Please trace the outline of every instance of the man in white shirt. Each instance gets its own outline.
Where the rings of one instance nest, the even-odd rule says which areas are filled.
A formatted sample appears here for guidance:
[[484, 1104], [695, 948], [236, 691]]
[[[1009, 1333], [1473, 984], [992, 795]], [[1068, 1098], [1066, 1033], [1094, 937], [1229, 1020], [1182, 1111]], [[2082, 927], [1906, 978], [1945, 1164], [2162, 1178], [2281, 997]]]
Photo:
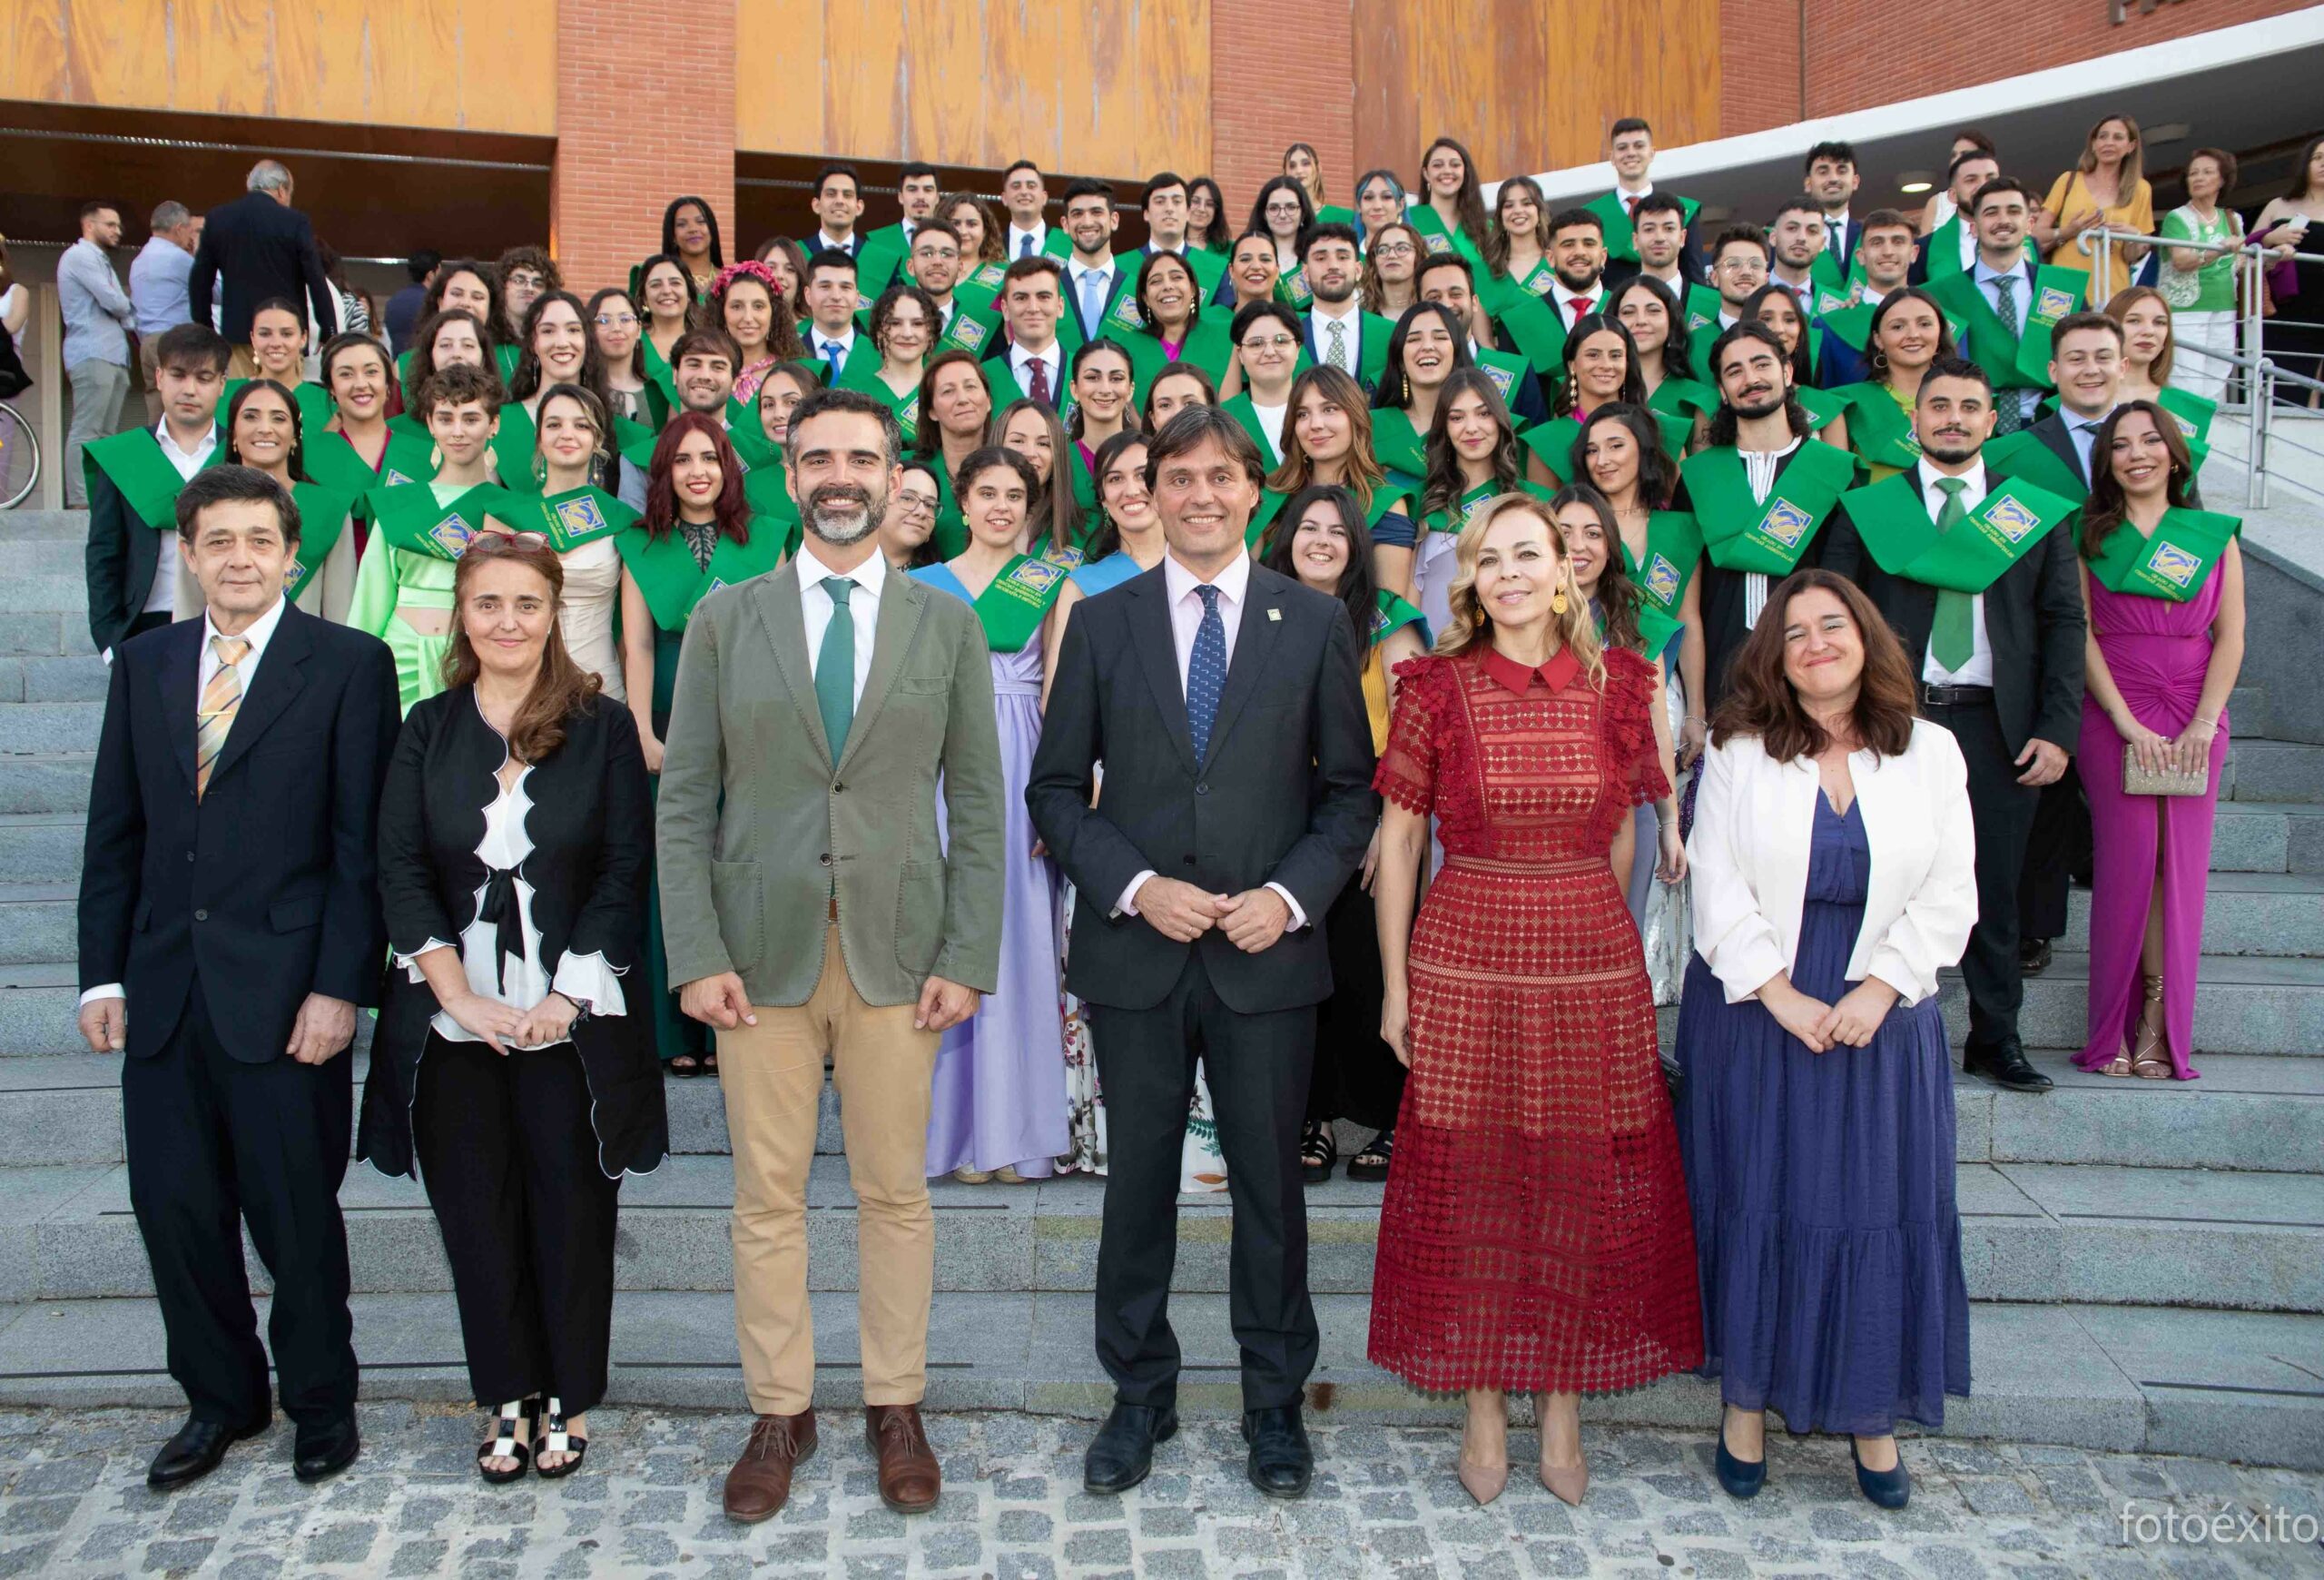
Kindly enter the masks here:
[[854, 258], [861, 250], [862, 241], [855, 232], [855, 224], [863, 209], [858, 174], [852, 165], [835, 163], [823, 167], [818, 173], [812, 207], [820, 219], [820, 229], [806, 250], [811, 257], [822, 251], [835, 251]]
[[1830, 251], [1842, 278], [1848, 272], [1858, 238], [1849, 221], [1849, 204], [1860, 183], [1855, 150], [1846, 142], [1820, 142], [1811, 149], [1803, 164], [1804, 184], [1825, 222], [1820, 243]]
[[1827, 249], [1825, 218], [1812, 199], [1802, 197], [1787, 201], [1779, 210], [1768, 234], [1774, 260], [1769, 279], [1791, 291], [1804, 316], [1811, 311], [1816, 289], [1811, 272], [1817, 257]]
[[178, 489], [215, 458], [221, 442], [215, 421], [231, 348], [207, 325], [186, 323], [167, 331], [154, 342], [163, 416], [153, 430], [136, 430], [93, 441], [86, 451], [90, 514], [87, 572], [90, 632], [97, 651], [107, 654], [120, 642], [198, 609], [201, 593], [182, 569], [178, 535], [169, 514]]
[[[1313, 226], [1305, 238], [1303, 263], [1312, 299], [1305, 327], [1306, 351], [1316, 364], [1333, 366], [1356, 379], [1368, 395], [1375, 388], [1384, 355], [1387, 331], [1393, 326], [1363, 311], [1357, 293], [1362, 270], [1355, 232], [1346, 224], [1330, 223]], [[1365, 320], [1372, 319], [1378, 346], [1367, 347]], [[1367, 378], [1366, 350], [1373, 352]]]
[[1610, 129], [1609, 157], [1617, 177], [1614, 196], [1622, 202], [1635, 224], [1639, 201], [1654, 193], [1649, 171], [1655, 150], [1651, 128], [1645, 120], [1634, 117], [1618, 119]]
[[1061, 265], [1057, 260], [1039, 253], [1012, 262], [1005, 271], [1000, 302], [1009, 334], [1007, 345], [998, 352], [1026, 395], [1057, 410], [1065, 400], [1066, 369], [1064, 351], [1056, 333], [1059, 317], [1067, 309], [1060, 291]]
[[[1974, 262], [1977, 246], [1973, 213], [1974, 194], [1987, 183], [2001, 175], [2001, 166], [1994, 155], [1972, 148], [1955, 156], [1948, 175], [1945, 195], [1951, 200], [1952, 211], [1930, 226], [1931, 235], [1951, 220], [1956, 240], [1958, 270], [1968, 270]], [[1925, 256], [1915, 272], [1916, 280], [1937, 271], [1934, 259]], [[1953, 267], [1945, 267], [1943, 272], [1957, 272]]]
[[835, 251], [812, 255], [803, 288], [810, 320], [803, 336], [809, 353], [822, 368], [826, 386], [835, 385], [856, 342], [855, 313], [858, 306], [857, 272], [852, 258]]
[[[1998, 177], [1980, 188], [1973, 199], [1972, 219], [1978, 252], [1970, 272], [1977, 288], [2010, 335], [2021, 337], [2032, 306], [2037, 271], [2024, 248], [2034, 208], [2031, 192], [2013, 178]], [[2034, 423], [2042, 392], [2033, 389], [1996, 390], [1996, 431], [2008, 434]]]
[[1655, 277], [1683, 301], [1687, 286], [1684, 257], [1689, 222], [1683, 203], [1676, 195], [1654, 192], [1640, 199], [1632, 212], [1632, 243], [1638, 254], [1638, 272]]
[[1083, 341], [1098, 338], [1115, 294], [1128, 283], [1128, 277], [1116, 263], [1110, 246], [1118, 225], [1110, 187], [1103, 182], [1083, 177], [1070, 183], [1064, 199], [1065, 229], [1071, 241], [1072, 252], [1066, 262], [1067, 291]]
[[1857, 294], [1857, 304], [1877, 307], [1886, 297], [1907, 284], [1920, 249], [1919, 240], [1908, 218], [1899, 211], [1881, 208], [1866, 216], [1857, 250], [1865, 267], [1865, 276]]
[[[686, 331], [672, 347], [673, 380], [683, 409], [711, 416], [722, 428], [729, 426], [729, 409], [740, 358], [739, 347], [723, 329], [704, 328]], [[620, 459], [617, 494], [624, 503], [641, 512], [646, 505], [648, 471], [625, 456]]]
[[1738, 225], [1720, 232], [1713, 244], [1709, 281], [1720, 300], [1718, 328], [1712, 331], [1696, 331], [1697, 334], [1720, 332], [1738, 322], [1744, 303], [1768, 281], [1775, 253], [1765, 234], [1754, 226]]
[[1548, 222], [1547, 252], [1555, 272], [1551, 289], [1551, 303], [1562, 326], [1570, 331], [1579, 319], [1597, 311], [1603, 297], [1602, 281], [1607, 258], [1602, 221], [1586, 208], [1571, 208], [1552, 215]]
[[953, 294], [961, 272], [961, 251], [958, 232], [949, 221], [932, 218], [921, 220], [913, 232], [910, 252], [912, 279], [937, 302], [940, 316], [936, 331], [938, 340], [950, 330], [959, 308]]
[[1143, 193], [1143, 211], [1150, 236], [1143, 251], [1149, 254], [1157, 252], [1184, 252], [1187, 218], [1188, 192], [1185, 179], [1172, 172], [1162, 172], [1149, 180]]
[[1002, 200], [1009, 217], [1003, 232], [1004, 258], [1011, 262], [1051, 251], [1049, 231], [1044, 215], [1049, 195], [1039, 169], [1029, 160], [1019, 159], [1005, 171], [1002, 184]]

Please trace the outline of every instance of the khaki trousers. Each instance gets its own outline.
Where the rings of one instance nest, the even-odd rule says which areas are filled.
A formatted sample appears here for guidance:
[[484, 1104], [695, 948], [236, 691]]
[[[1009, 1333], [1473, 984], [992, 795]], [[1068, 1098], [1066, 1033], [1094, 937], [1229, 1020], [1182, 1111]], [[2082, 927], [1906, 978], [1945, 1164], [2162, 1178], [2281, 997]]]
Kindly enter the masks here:
[[858, 1206], [859, 1315], [863, 1400], [868, 1405], [918, 1404], [925, 1392], [926, 1346], [935, 1261], [933, 1219], [924, 1170], [933, 1067], [940, 1034], [914, 1029], [915, 1004], [872, 1007], [853, 989], [835, 924], [827, 928], [822, 976], [805, 1005], [753, 1008], [758, 1023], [717, 1032], [718, 1056], [734, 1170], [734, 1246], [737, 1334], [749, 1402], [757, 1415], [795, 1415], [813, 1401], [814, 1358], [809, 1296], [805, 1202], [826, 1057], [841, 1100], [845, 1150]]

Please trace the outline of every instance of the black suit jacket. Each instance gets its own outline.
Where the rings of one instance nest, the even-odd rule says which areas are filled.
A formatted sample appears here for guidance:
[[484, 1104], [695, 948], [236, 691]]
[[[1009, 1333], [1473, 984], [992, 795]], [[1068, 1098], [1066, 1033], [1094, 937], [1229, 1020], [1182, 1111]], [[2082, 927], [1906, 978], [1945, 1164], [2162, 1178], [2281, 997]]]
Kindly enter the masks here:
[[118, 981], [127, 992], [127, 1054], [150, 1058], [164, 1046], [199, 979], [222, 1046], [235, 1060], [261, 1064], [283, 1054], [299, 1006], [310, 992], [375, 1005], [384, 944], [374, 856], [379, 797], [399, 726], [394, 661], [382, 641], [287, 607], [261, 659], [200, 803], [195, 798], [197, 691], [206, 621], [189, 618], [117, 646], [93, 781], [79, 905], [79, 974], [82, 990]]
[[255, 306], [272, 297], [284, 297], [295, 301], [305, 296], [319, 331], [328, 336], [336, 323], [335, 293], [325, 276], [311, 226], [306, 215], [258, 191], [210, 211], [188, 282], [189, 304], [193, 322], [210, 322], [215, 278], [222, 272], [227, 279], [220, 331], [230, 342], [248, 344]]
[[[2012, 755], [2037, 737], [2073, 753], [2077, 744], [2083, 695], [2085, 618], [2079, 581], [2072, 519], [2056, 526], [1996, 579], [1983, 596], [1986, 634], [1992, 651], [1995, 712]], [[1923, 675], [1938, 589], [1887, 573], [1872, 558], [1843, 505], [1837, 507], [1824, 531], [1823, 568], [1856, 581], [1902, 640], [1915, 681]]]
[[[1724, 569], [1705, 558], [1699, 571], [1699, 603], [1705, 635], [1705, 687], [1709, 696], [1699, 715], [1707, 720], [1725, 694], [1728, 668], [1751, 632], [1747, 618], [1747, 573]], [[1801, 555], [1796, 568], [1807, 568], [1825, 563], [1822, 558], [1837, 511], [1837, 506]], [[1775, 474], [1778, 479], [1799, 453], [1796, 449], [1778, 461]], [[1682, 483], [1673, 509], [1689, 509]], [[1770, 578], [1770, 589], [1783, 578]]]
[[87, 465], [90, 523], [84, 559], [88, 596], [88, 621], [93, 641], [100, 653], [113, 648], [143, 611], [158, 569], [160, 533], [137, 516], [103, 467]]
[[[529, 917], [539, 934], [542, 969], [551, 979], [566, 955], [602, 954], [612, 970], [626, 974], [624, 1014], [586, 1020], [573, 1034], [592, 1095], [602, 1170], [651, 1170], [668, 1150], [660, 1067], [652, 1040], [649, 992], [635, 967], [643, 946], [654, 819], [636, 727], [627, 707], [598, 694], [566, 719], [564, 742], [532, 768], [524, 789], [532, 805], [524, 826], [534, 848], [517, 870], [532, 892]], [[379, 882], [390, 944], [398, 954], [415, 955], [432, 941], [459, 947], [489, 874], [478, 851], [506, 754], [504, 738], [485, 721], [468, 686], [417, 703], [398, 737], [379, 815]], [[437, 1000], [429, 987], [390, 967], [356, 1152], [389, 1173], [411, 1170], [409, 1105]]]
[[[1067, 970], [1070, 990], [1096, 1005], [1148, 1009], [1167, 995], [1195, 948], [1221, 999], [1236, 1012], [1261, 1012], [1319, 1002], [1332, 992], [1323, 919], [1361, 861], [1377, 819], [1373, 753], [1354, 633], [1342, 603], [1255, 564], [1205, 763], [1196, 763], [1160, 567], [1075, 607], [1068, 624], [1025, 798], [1035, 826], [1081, 894]], [[1131, 879], [1144, 869], [1227, 894], [1277, 882], [1296, 897], [1308, 923], [1262, 953], [1245, 954], [1214, 927], [1191, 945], [1172, 942], [1141, 918], [1110, 913]], [[1104, 765], [1102, 801], [1093, 808], [1094, 765]]]

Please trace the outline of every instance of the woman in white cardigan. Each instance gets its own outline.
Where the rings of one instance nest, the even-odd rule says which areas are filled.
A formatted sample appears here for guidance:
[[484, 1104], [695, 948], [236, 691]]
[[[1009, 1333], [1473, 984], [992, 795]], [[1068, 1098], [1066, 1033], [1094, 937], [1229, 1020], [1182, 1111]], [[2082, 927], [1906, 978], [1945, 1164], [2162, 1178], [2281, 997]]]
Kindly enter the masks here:
[[1965, 761], [1948, 732], [1915, 716], [1911, 668], [1898, 641], [1855, 585], [1827, 571], [1805, 570], [1777, 587], [1738, 657], [1713, 727], [1689, 842], [1698, 953], [1686, 982], [1676, 1045], [1684, 1078], [1678, 1111], [1704, 1300], [1706, 1374], [1720, 1378], [1725, 1409], [1715, 1462], [1722, 1486], [1738, 1498], [1753, 1496], [1765, 1478], [1765, 1410], [1776, 1408], [1791, 1432], [1847, 1432], [1863, 1494], [1881, 1507], [1904, 1507], [1910, 1486], [1893, 1437], [1897, 1417], [1941, 1426], [1945, 1395], [1968, 1393], [1968, 1313], [1955, 1194], [1955, 1108], [1936, 977], [1961, 955], [1977, 912]]

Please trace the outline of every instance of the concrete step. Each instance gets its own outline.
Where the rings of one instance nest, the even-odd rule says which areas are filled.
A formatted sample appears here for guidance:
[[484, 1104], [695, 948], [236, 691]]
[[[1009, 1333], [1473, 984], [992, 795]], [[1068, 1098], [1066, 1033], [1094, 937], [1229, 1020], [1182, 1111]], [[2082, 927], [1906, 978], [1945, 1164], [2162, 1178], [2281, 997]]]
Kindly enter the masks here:
[[[1944, 1437], [2213, 1457], [2301, 1469], [2324, 1468], [2324, 1395], [2302, 1358], [2324, 1352], [2324, 1319], [2309, 1316], [1979, 1303], [1971, 1312], [1972, 1397], [1949, 1401]], [[940, 1293], [932, 1303], [926, 1405], [931, 1410], [1005, 1410], [1098, 1419], [1111, 1404], [1111, 1388], [1092, 1353], [1090, 1302], [1086, 1293]], [[0, 1401], [74, 1407], [182, 1406], [163, 1366], [164, 1339], [157, 1307], [144, 1299], [29, 1302], [0, 1312]], [[611, 1405], [727, 1409], [743, 1426], [743, 1388], [730, 1295], [703, 1292], [618, 1294], [612, 1317]], [[468, 1406], [468, 1380], [454, 1302], [443, 1294], [371, 1294], [352, 1301], [364, 1397]], [[1441, 1426], [1458, 1419], [1456, 1405], [1418, 1394], [1364, 1359], [1370, 1306], [1363, 1296], [1316, 1296], [1321, 1352], [1306, 1397], [1310, 1410], [1375, 1423]], [[1156, 1467], [1167, 1475], [1195, 1453], [1235, 1454], [1239, 1358], [1223, 1295], [1175, 1298], [1169, 1312], [1185, 1355], [1177, 1400], [1195, 1436], [1158, 1450]], [[1718, 1411], [1717, 1384], [1681, 1375], [1626, 1394], [1587, 1399], [1587, 1421], [1714, 1429]], [[819, 1355], [815, 1406], [835, 1415], [862, 1406], [855, 1297], [833, 1290], [811, 1299]], [[1325, 1473], [1358, 1474], [1359, 1466], [1325, 1463]]]
[[84, 545], [88, 537], [90, 514], [86, 509], [45, 510], [23, 509], [0, 512], [0, 543], [25, 544], [47, 541], [67, 541]]
[[77, 884], [82, 872], [86, 819], [78, 814], [0, 815], [0, 883]]
[[[103, 700], [63, 702], [27, 702], [0, 703], [0, 754], [25, 755], [94, 752], [101, 730], [104, 706]], [[5, 578], [0, 578], [0, 590], [7, 585]]]
[[[2012, 1163], [1962, 1165], [1958, 1186], [1969, 1291], [1974, 1298], [2324, 1312], [2324, 1177]], [[0, 1299], [134, 1297], [151, 1293], [150, 1273], [130, 1207], [125, 1167], [90, 1165], [0, 1170], [14, 1210], [0, 1239]], [[1016, 1187], [931, 1183], [938, 1229], [937, 1287], [950, 1290], [1093, 1290], [1105, 1183], [1081, 1175]], [[639, 1290], [719, 1290], [732, 1288], [730, 1160], [717, 1155], [678, 1158], [625, 1183], [616, 1287]], [[438, 1231], [419, 1186], [356, 1165], [342, 1190], [356, 1289], [380, 1293], [450, 1289]], [[1339, 1180], [1307, 1189], [1311, 1282], [1319, 1292], [1366, 1294], [1372, 1287], [1383, 1187]], [[846, 1290], [857, 1287], [856, 1210], [842, 1158], [817, 1158], [807, 1194], [812, 1287]], [[1227, 1289], [1231, 1203], [1225, 1193], [1182, 1198], [1177, 1217], [1178, 1291], [1221, 1294]], [[255, 1253], [245, 1253], [254, 1284], [265, 1284]]]
[[0, 703], [94, 701], [102, 702], [106, 694], [110, 669], [102, 658], [94, 655], [0, 658]]
[[0, 964], [59, 961], [77, 957], [77, 883], [0, 883]]
[[2324, 803], [2324, 745], [2249, 738], [2232, 743], [2228, 768], [2222, 774], [2221, 795], [2237, 800], [2314, 804]]
[[93, 742], [89, 749], [25, 755], [0, 755], [0, 814], [86, 813], [95, 757]]
[[2265, 689], [2260, 686], [2240, 685], [2231, 689], [2229, 704], [2230, 723], [2235, 736], [2244, 737], [2264, 737], [2270, 735], [2270, 718]]
[[0, 965], [0, 1059], [54, 1056], [86, 1052], [75, 1030], [78, 992], [77, 967], [67, 963], [32, 963]]
[[64, 613], [86, 617], [88, 607], [84, 565], [75, 564], [42, 573], [15, 575], [0, 579], [0, 611], [29, 613]]
[[95, 656], [84, 607], [69, 612], [0, 609], [0, 654], [35, 657], [65, 655]]
[[[2207, 882], [2201, 950], [2207, 955], [2324, 956], [2324, 873], [2224, 873], [2213, 871]], [[2058, 947], [2078, 953], [2088, 952], [2093, 891], [2077, 887], [2070, 893], [2068, 929]]]
[[47, 578], [75, 577], [86, 578], [86, 545], [84, 533], [77, 538], [60, 536], [20, 538], [7, 542], [6, 554], [11, 577], [34, 577]]
[[[2193, 1035], [2197, 1053], [2324, 1054], [2324, 961], [2309, 958], [2206, 954], [2200, 961]], [[2047, 971], [2026, 980], [2020, 1018], [2021, 1038], [2031, 1048], [2080, 1048], [2088, 1033], [2088, 956], [2061, 950]], [[1968, 1009], [1965, 992], [1955, 972], [1945, 975], [1942, 1000], [1949, 1041], [1958, 1050], [1967, 1035]]]
[[2217, 804], [2211, 861], [2212, 872], [2290, 873], [2324, 873], [2324, 805], [2222, 800]]

